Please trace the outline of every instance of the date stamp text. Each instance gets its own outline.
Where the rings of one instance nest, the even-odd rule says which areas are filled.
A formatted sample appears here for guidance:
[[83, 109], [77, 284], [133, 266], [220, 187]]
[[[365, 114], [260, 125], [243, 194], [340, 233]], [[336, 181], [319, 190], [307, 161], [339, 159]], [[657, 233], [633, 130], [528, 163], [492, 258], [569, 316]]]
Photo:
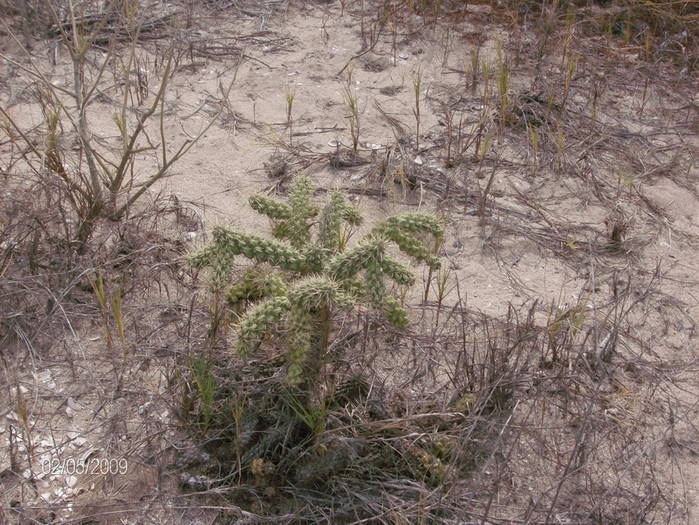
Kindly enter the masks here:
[[125, 458], [106, 458], [92, 457], [85, 460], [70, 458], [62, 459], [54, 457], [55, 458], [45, 459], [41, 461], [41, 471], [43, 474], [58, 475], [80, 475], [84, 474], [93, 475], [122, 475], [128, 473], [128, 460]]

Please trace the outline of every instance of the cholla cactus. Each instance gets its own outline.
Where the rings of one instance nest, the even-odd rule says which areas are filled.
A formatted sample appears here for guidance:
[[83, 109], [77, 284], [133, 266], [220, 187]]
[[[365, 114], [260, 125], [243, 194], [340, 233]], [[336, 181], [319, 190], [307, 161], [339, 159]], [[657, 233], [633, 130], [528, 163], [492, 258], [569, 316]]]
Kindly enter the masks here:
[[[322, 210], [312, 203], [313, 185], [308, 177], [300, 176], [295, 181], [288, 203], [258, 195], [249, 198], [251, 207], [271, 220], [274, 240], [224, 227], [214, 228], [212, 243], [191, 257], [192, 266], [210, 269], [211, 279], [219, 286], [226, 283], [228, 303], [232, 308], [247, 307], [238, 325], [238, 352], [247, 354], [256, 350], [270, 331], [281, 328], [286, 335], [288, 350], [287, 382], [294, 387], [315, 384], [327, 351], [333, 314], [339, 310], [347, 310], [358, 304], [365, 304], [382, 313], [391, 324], [402, 328], [408, 325], [408, 312], [389, 291], [390, 282], [403, 286], [413, 285], [415, 278], [411, 271], [388, 253], [392, 245], [407, 255], [434, 268], [440, 266], [437, 257], [423, 242], [423, 237], [441, 238], [443, 231], [442, 223], [432, 215], [416, 213], [392, 217], [375, 227], [354, 246], [346, 250], [347, 230], [360, 224], [362, 219], [359, 211], [348, 203], [341, 192], [333, 192]], [[248, 269], [240, 280], [232, 284], [233, 260], [238, 254], [256, 263], [255, 267]]]

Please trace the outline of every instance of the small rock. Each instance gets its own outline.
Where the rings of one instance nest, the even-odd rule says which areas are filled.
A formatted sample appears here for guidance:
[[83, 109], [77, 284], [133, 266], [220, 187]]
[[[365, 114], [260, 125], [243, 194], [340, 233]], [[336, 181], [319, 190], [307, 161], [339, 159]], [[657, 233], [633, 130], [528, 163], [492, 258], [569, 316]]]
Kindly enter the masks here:
[[34, 376], [35, 381], [41, 382], [45, 382], [51, 379], [51, 373], [49, 370], [45, 370], [39, 373], [33, 373], [33, 378]]
[[203, 450], [197, 449], [191, 449], [183, 452], [179, 458], [177, 459], [175, 464], [180, 468], [189, 468], [197, 465], [206, 464], [210, 461], [210, 454]]
[[189, 487], [196, 490], [205, 490], [209, 489], [214, 482], [212, 479], [207, 476], [203, 475], [191, 475], [185, 472], [183, 472], [180, 476], [181, 481], [184, 486]]
[[424, 162], [421, 156], [419, 155], [415, 157], [414, 162], [414, 163], [418, 165], [422, 165]]
[[77, 482], [78, 482], [77, 477], [73, 476], [68, 476], [65, 481], [67, 486], [72, 489], [73, 488], [76, 486]]

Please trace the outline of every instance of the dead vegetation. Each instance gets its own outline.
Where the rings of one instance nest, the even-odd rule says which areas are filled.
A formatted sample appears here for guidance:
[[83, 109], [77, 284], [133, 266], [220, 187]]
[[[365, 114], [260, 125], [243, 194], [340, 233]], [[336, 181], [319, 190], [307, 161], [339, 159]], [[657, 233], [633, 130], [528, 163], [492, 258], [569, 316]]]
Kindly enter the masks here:
[[[460, 2], [447, 0], [278, 1], [136, 2], [6, 2], [0, 1], [2, 23], [0, 126], [0, 442], [0, 522], [21, 523], [272, 523], [691, 524], [697, 517], [697, 417], [696, 297], [698, 109], [696, 95], [698, 5], [691, 1]], [[367, 310], [337, 315], [316, 401], [307, 404], [285, 385], [284, 337], [268, 337], [254, 356], [240, 357], [233, 352], [238, 311], [207, 289], [185, 258], [211, 229], [202, 219], [211, 208], [165, 192], [169, 176], [193, 177], [188, 159], [216, 131], [235, 157], [243, 136], [270, 154], [245, 176], [269, 194], [285, 194], [299, 172], [330, 182], [316, 193], [340, 187], [378, 220], [389, 206], [438, 212], [448, 225], [445, 239], [433, 247], [443, 267], [425, 271], [414, 290], [394, 289], [411, 314], [408, 329], [398, 331]], [[279, 79], [276, 92], [236, 94], [252, 70]], [[84, 472], [91, 458], [128, 462], [128, 472]], [[203, 77], [217, 68], [207, 87], [189, 99], [177, 79]], [[322, 49], [305, 52], [311, 37], [293, 29], [294, 16], [313, 21], [313, 42]], [[313, 78], [323, 83], [314, 106], [303, 106]], [[320, 62], [325, 69], [296, 84], [288, 80]], [[235, 220], [241, 200], [226, 186], [233, 203]], [[247, 265], [236, 263], [233, 274], [244, 276]]]

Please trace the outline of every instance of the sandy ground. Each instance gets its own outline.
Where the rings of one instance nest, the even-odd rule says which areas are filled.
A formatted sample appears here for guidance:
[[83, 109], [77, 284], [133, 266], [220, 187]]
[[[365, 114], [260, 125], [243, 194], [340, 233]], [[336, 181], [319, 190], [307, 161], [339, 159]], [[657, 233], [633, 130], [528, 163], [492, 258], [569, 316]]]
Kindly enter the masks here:
[[[524, 131], [508, 130], [499, 138], [481, 166], [469, 161], [448, 169], [444, 164], [442, 103], [463, 109], [466, 122], [478, 121], [480, 97], [473, 94], [463, 71], [473, 45], [468, 35], [484, 34], [480, 60], [494, 64], [500, 44], [513, 59], [511, 93], [536, 92], [532, 36], [516, 35], [492, 19], [486, 6], [474, 6], [462, 27], [444, 44], [446, 36], [437, 27], [399, 36], [394, 53], [390, 37], [383, 35], [374, 51], [351, 61], [352, 80], [360, 105], [362, 155], [374, 160], [397, 142], [395, 134], [374, 104], [402, 123], [409, 141], [414, 141], [414, 80], [421, 74], [421, 148], [404, 161], [452, 184], [447, 199], [426, 182], [411, 189], [375, 177], [370, 165], [338, 170], [327, 164], [338, 143], [352, 145], [340, 72], [361, 47], [357, 14], [343, 13], [339, 2], [306, 2], [254, 17], [232, 12], [202, 20], [202, 37], [225, 38], [257, 34], [244, 43], [245, 59], [234, 73], [235, 56], [199, 60], [176, 74], [168, 93], [165, 131], [175, 152], [179, 142], [206, 125], [214, 111], [212, 102], [236, 75], [228, 105], [236, 114], [224, 114], [187, 156], [175, 166], [172, 177], [151, 189], [197, 205], [205, 227], [194, 234], [192, 247], [200, 246], [213, 225], [228, 224], [247, 230], [267, 228], [267, 223], [249, 210], [246, 198], [275, 184], [262, 167], [288, 138], [287, 93], [293, 93], [292, 144], [314, 160], [305, 169], [322, 189], [350, 189], [371, 223], [391, 214], [419, 210], [444, 212], [449, 224], [443, 255], [469, 306], [493, 316], [505, 315], [508, 304], [521, 305], [535, 300], [564, 309], [581, 303], [602, 304], [612, 295], [613, 280], [642, 289], [659, 267], [645, 311], [634, 313], [626, 344], [642, 341], [647, 360], [685, 364], [686, 373], [652, 403], [678, 398], [686, 402], [672, 435], [681, 444], [674, 461], [658, 461], [665, 482], [678, 486], [691, 512], [672, 516], [673, 523], [697, 523], [699, 512], [699, 444], [694, 425], [699, 389], [695, 324], [699, 316], [698, 258], [699, 254], [699, 177], [696, 85], [687, 80], [674, 87], [661, 65], [646, 90], [633, 52], [619, 48], [607, 57], [590, 46], [582, 52], [560, 132], [568, 134], [559, 152], [550, 139], [534, 153]], [[0, 447], [0, 498], [8, 521], [11, 507], [23, 507], [20, 516], [42, 509], [64, 518], [93, 513], [98, 523], [210, 523], [217, 511], [190, 507], [187, 498], [167, 496], [177, 493], [177, 478], [163, 468], [180, 445], [167, 395], [171, 378], [151, 353], [160, 345], [164, 356], [173, 342], [155, 332], [143, 352], [136, 351], [131, 364], [117, 372], [118, 359], [106, 355], [100, 324], [77, 323], [42, 360], [17, 371], [21, 394], [28, 408], [32, 442]], [[599, 251], [607, 239], [611, 209], [621, 213], [629, 225], [624, 242], [625, 255], [613, 256]], [[25, 434], [16, 406], [1, 406], [0, 441], [6, 444]], [[113, 104], [100, 101], [89, 118], [94, 132], [114, 139]], [[40, 122], [40, 112], [30, 102], [18, 103], [3, 95], [3, 103], [29, 127]], [[485, 226], [477, 215], [477, 203], [494, 165], [499, 166], [490, 191]], [[63, 52], [50, 72], [53, 80], [69, 82], [68, 60]], [[23, 467], [23, 481], [10, 473], [31, 446], [35, 464]], [[591, 117], [590, 92], [594, 83], [603, 83], [596, 117]], [[551, 48], [546, 82], [556, 84], [558, 54]], [[73, 472], [76, 458], [94, 458], [94, 472]], [[111, 473], [100, 472], [99, 458], [113, 460]], [[158, 308], [131, 313], [159, 319]], [[119, 397], [112, 396], [115, 381], [123, 384]], [[456, 299], [453, 285], [444, 302]], [[59, 461], [47, 468], [51, 451]], [[591, 134], [576, 128], [587, 121]]]

